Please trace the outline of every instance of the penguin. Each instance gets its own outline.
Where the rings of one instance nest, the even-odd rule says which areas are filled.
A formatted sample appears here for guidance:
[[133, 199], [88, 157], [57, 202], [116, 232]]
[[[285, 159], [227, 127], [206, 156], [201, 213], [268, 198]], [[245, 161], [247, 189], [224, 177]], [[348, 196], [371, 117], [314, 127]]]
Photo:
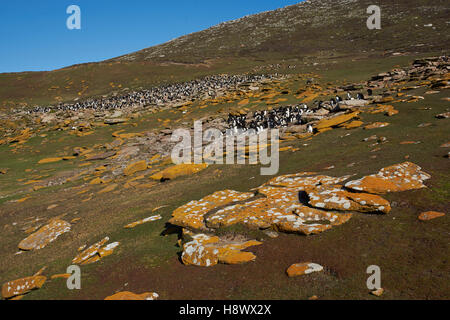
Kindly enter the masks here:
[[360, 100], [364, 100], [365, 98], [363, 94], [362, 93], [358, 93], [357, 95], [357, 99]]
[[371, 89], [369, 89], [367, 90], [368, 96], [372, 96], [373, 94], [373, 90]]
[[313, 133], [314, 131], [313, 127], [310, 123], [307, 127], [307, 132], [309, 133]]

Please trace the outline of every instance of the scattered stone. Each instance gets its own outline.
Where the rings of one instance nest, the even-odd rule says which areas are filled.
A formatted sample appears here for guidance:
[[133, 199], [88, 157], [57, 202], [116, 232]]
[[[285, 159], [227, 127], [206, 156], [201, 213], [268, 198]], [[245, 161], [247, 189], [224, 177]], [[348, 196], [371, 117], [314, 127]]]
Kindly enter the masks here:
[[66, 279], [70, 278], [71, 274], [54, 274], [56, 275], [52, 275], [50, 278], [51, 280], [58, 279]]
[[375, 290], [370, 293], [373, 295], [379, 297], [384, 293], [384, 289], [380, 288], [380, 289]]
[[112, 184], [110, 185], [98, 192], [99, 195], [102, 194], [108, 193], [113, 191], [119, 186], [116, 184]]
[[444, 113], [436, 115], [436, 118], [439, 119], [448, 119], [450, 116], [450, 112], [445, 112], [447, 113]]
[[49, 158], [43, 159], [38, 162], [38, 164], [46, 164], [59, 162], [64, 160], [63, 159], [62, 157], [58, 157], [56, 158]]
[[172, 166], [150, 177], [153, 178], [151, 179], [162, 181], [167, 180], [171, 180], [182, 176], [191, 175], [195, 174], [207, 168], [209, 164], [182, 164], [178, 165]]
[[185, 244], [183, 247], [182, 260], [185, 265], [191, 265], [205, 267], [211, 267], [219, 263], [230, 264], [240, 264], [252, 261], [256, 259], [256, 257], [253, 253], [240, 251], [249, 247], [262, 244], [262, 243], [254, 240], [246, 241], [235, 241], [223, 240], [216, 236], [210, 236], [203, 234], [190, 235], [194, 240]]
[[124, 123], [128, 121], [128, 119], [120, 118], [117, 118], [113, 119], [106, 119], [104, 120], [104, 124], [110, 125], [114, 125]]
[[32, 234], [28, 237], [20, 242], [18, 248], [24, 251], [38, 250], [43, 248], [58, 238], [62, 234], [70, 231], [71, 225], [67, 222], [63, 220], [55, 219], [40, 229], [35, 233]]
[[102, 153], [97, 155], [91, 156], [85, 159], [87, 161], [93, 161], [104, 160], [112, 157], [116, 155], [116, 152], [114, 151], [109, 151], [111, 152]]
[[377, 122], [373, 123], [364, 127], [364, 129], [369, 130], [373, 129], [386, 127], [390, 125], [389, 123], [381, 122]]
[[422, 221], [427, 221], [435, 219], [441, 217], [445, 216], [445, 213], [430, 211], [429, 212], [425, 212], [419, 215], [418, 219]]
[[156, 216], [149, 217], [132, 223], [125, 226], [124, 228], [128, 229], [135, 228], [135, 227], [146, 223], [155, 221], [160, 220], [163, 218], [159, 215], [154, 215]]
[[128, 165], [124, 170], [124, 175], [127, 176], [133, 175], [134, 173], [147, 170], [147, 164], [145, 160], [144, 160]]
[[422, 183], [432, 177], [426, 173], [422, 172], [420, 167], [410, 162], [407, 162], [381, 169], [379, 173], [346, 183], [344, 187], [360, 192], [362, 191], [377, 194], [382, 194], [390, 192], [398, 192], [416, 189], [426, 188], [426, 186]]
[[157, 300], [160, 296], [156, 293], [150, 293], [136, 294], [131, 292], [125, 291], [124, 292], [120, 292], [106, 298], [104, 300], [122, 301], [123, 300], [137, 301], [146, 300]]
[[109, 237], [105, 237], [104, 239], [98, 242], [86, 249], [80, 252], [72, 261], [73, 264], [87, 265], [98, 261], [102, 258], [111, 255], [116, 247], [121, 243], [116, 242], [103, 246], [109, 241]]
[[342, 189], [342, 186], [336, 185], [326, 185], [324, 186], [319, 186], [308, 192], [309, 199], [309, 204], [317, 208], [322, 209], [344, 211], [371, 212], [378, 212], [389, 213], [391, 209], [390, 203], [386, 200], [377, 195], [374, 195], [366, 193], [353, 193]]
[[12, 281], [5, 283], [2, 287], [2, 297], [5, 299], [9, 299], [26, 294], [33, 290], [41, 288], [43, 286], [47, 279], [45, 276], [31, 276], [33, 277], [28, 277]]
[[448, 142], [443, 144], [439, 147], [444, 148], [450, 148], [450, 142]]
[[305, 263], [298, 263], [291, 266], [286, 270], [287, 274], [290, 278], [309, 274], [316, 272], [320, 272], [324, 270], [324, 269], [321, 265], [309, 262]]

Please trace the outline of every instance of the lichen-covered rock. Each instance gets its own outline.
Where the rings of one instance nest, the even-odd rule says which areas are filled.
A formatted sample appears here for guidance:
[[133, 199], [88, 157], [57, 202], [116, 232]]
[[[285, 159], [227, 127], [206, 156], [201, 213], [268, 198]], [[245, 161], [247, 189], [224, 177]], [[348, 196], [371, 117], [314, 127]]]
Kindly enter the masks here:
[[321, 265], [309, 262], [305, 262], [307, 263], [298, 263], [291, 266], [286, 271], [289, 277], [295, 277], [310, 274], [316, 272], [320, 272], [324, 269]]
[[204, 215], [215, 208], [235, 202], [238, 202], [246, 200], [254, 196], [254, 193], [244, 193], [231, 190], [225, 190], [216, 192], [198, 201], [192, 201], [180, 207], [173, 212], [173, 218], [169, 220], [169, 223], [180, 226], [201, 230], [207, 229], [204, 223]]
[[38, 250], [43, 248], [58, 238], [62, 234], [70, 231], [71, 227], [70, 223], [63, 220], [58, 219], [54, 219], [48, 224], [39, 229], [39, 230], [20, 242], [18, 246], [21, 250], [27, 251], [34, 250]]
[[123, 291], [125, 292], [120, 292], [106, 298], [104, 300], [122, 301], [123, 300], [137, 301], [146, 300], [157, 300], [160, 296], [156, 293], [149, 293], [137, 294], [127, 291]]
[[150, 177], [153, 179], [156, 180], [170, 180], [183, 176], [192, 175], [197, 173], [207, 168], [209, 164], [182, 164], [178, 165], [172, 166]]
[[98, 261], [102, 258], [111, 255], [116, 247], [121, 243], [117, 242], [111, 243], [105, 246], [104, 245], [109, 241], [109, 237], [105, 237], [105, 238], [79, 253], [72, 261], [73, 264], [87, 265]]
[[5, 283], [2, 287], [2, 296], [4, 299], [8, 299], [25, 294], [35, 289], [41, 288], [47, 279], [45, 276], [31, 276], [33, 277], [28, 277], [12, 281]]
[[374, 175], [367, 176], [360, 179], [348, 182], [344, 187], [354, 190], [377, 194], [382, 194], [390, 192], [397, 192], [425, 188], [427, 187], [422, 183], [432, 177], [429, 174], [422, 172], [420, 167], [410, 162], [407, 162], [395, 165], [381, 169], [380, 172]]
[[262, 244], [262, 243], [254, 240], [246, 241], [235, 241], [223, 240], [216, 236], [210, 236], [203, 234], [198, 234], [196, 235], [192, 235], [193, 241], [186, 243], [183, 247], [182, 260], [185, 265], [191, 265], [205, 267], [211, 267], [219, 263], [230, 264], [240, 264], [252, 261], [256, 259], [255, 255], [249, 252], [244, 252], [240, 251], [250, 247]]
[[435, 219], [441, 217], [445, 216], [445, 213], [438, 212], [432, 211], [428, 211], [430, 212], [425, 212], [420, 214], [418, 218], [419, 220], [423, 221], [427, 221]]
[[264, 186], [259, 189], [259, 193], [265, 195], [265, 198], [261, 198], [241, 204], [233, 205], [219, 210], [207, 218], [207, 225], [213, 228], [228, 227], [237, 224], [241, 224], [253, 229], [263, 228], [264, 229], [270, 228], [283, 232], [303, 234], [307, 235], [319, 233], [346, 222], [351, 218], [351, 214], [345, 215], [332, 212], [327, 212], [305, 206], [300, 203], [298, 193], [295, 188], [280, 188], [269, 186]]
[[317, 208], [331, 210], [366, 212], [378, 212], [389, 213], [391, 209], [390, 203], [388, 201], [377, 195], [365, 193], [354, 193], [346, 191], [339, 185], [328, 186], [319, 186], [308, 192], [309, 200], [309, 204]]
[[322, 185], [339, 184], [347, 180], [352, 176], [334, 177], [323, 175], [317, 175], [316, 173], [308, 172], [302, 172], [302, 173], [287, 175], [279, 176], [268, 181], [265, 185], [282, 187], [295, 188], [299, 191], [307, 189], [318, 185]]
[[364, 127], [364, 129], [368, 130], [380, 128], [386, 127], [390, 125], [390, 123], [382, 122], [377, 122], [370, 124]]
[[147, 170], [147, 164], [145, 160], [141, 160], [143, 161], [136, 162], [129, 165], [124, 169], [124, 175], [127, 176], [133, 175], [134, 173]]
[[358, 116], [361, 113], [358, 111], [356, 112], [355, 112], [334, 117], [333, 118], [320, 121], [315, 127], [318, 131], [320, 131], [324, 129], [334, 127], [346, 122], [347, 122]]
[[128, 229], [135, 228], [135, 227], [146, 223], [155, 221], [160, 220], [163, 218], [159, 215], [154, 215], [156, 216], [153, 216], [143, 219], [140, 220], [127, 225], [124, 228]]

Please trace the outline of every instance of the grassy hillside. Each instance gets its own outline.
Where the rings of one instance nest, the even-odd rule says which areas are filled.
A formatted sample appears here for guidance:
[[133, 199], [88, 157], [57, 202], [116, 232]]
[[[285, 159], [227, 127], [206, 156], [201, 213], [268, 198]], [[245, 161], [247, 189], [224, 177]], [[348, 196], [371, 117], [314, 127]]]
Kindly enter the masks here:
[[[203, 31], [184, 36], [173, 41], [103, 62], [83, 64], [49, 72], [31, 72], [0, 74], [0, 108], [51, 104], [131, 89], [145, 88], [159, 84], [189, 80], [210, 74], [254, 72], [303, 72], [331, 66], [346, 60], [380, 57], [400, 53], [418, 54], [431, 52], [435, 53], [446, 52], [450, 44], [448, 19], [450, 8], [445, 0], [389, 0], [377, 1], [382, 10], [382, 30], [368, 30], [366, 26], [367, 14], [366, 9], [374, 1], [364, 0], [311, 0], [278, 10], [261, 13], [218, 25]], [[280, 64], [275, 69], [272, 64]]]

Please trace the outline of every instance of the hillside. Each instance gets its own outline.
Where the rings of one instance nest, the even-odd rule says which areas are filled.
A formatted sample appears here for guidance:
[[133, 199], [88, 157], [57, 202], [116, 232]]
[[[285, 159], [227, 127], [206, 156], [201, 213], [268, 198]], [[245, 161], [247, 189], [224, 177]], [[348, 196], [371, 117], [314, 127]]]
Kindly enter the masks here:
[[395, 53], [413, 54], [446, 52], [449, 45], [448, 18], [450, 9], [445, 0], [413, 0], [379, 1], [382, 12], [382, 30], [368, 30], [366, 26], [366, 8], [373, 3], [367, 0], [311, 0], [278, 10], [266, 12], [223, 23], [203, 31], [184, 36], [166, 43], [103, 62], [77, 65], [49, 72], [31, 72], [0, 74], [0, 108], [10, 108], [16, 106], [46, 105], [131, 89], [146, 88], [160, 84], [183, 81], [217, 73], [272, 72], [309, 71], [331, 67], [339, 62], [389, 56]]

